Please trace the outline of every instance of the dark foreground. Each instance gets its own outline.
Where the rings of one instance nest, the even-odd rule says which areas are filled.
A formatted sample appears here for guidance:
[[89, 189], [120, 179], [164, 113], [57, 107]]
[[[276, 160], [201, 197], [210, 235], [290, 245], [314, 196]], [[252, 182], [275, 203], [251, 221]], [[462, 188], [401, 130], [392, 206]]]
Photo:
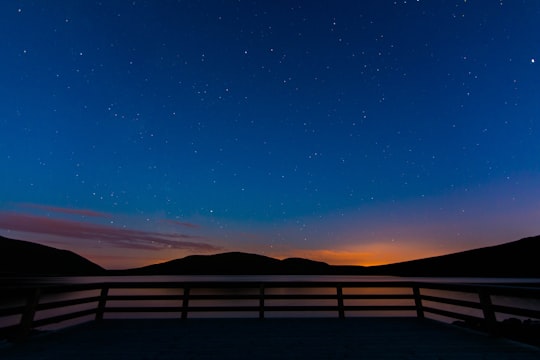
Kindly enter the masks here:
[[326, 318], [243, 319], [133, 320], [106, 320], [99, 322], [92, 322], [55, 332], [31, 337], [24, 343], [0, 345], [0, 359], [6, 360], [17, 359], [194, 359], [460, 359], [540, 359], [540, 348], [494, 337], [427, 319], [407, 318], [362, 318], [342, 319]]

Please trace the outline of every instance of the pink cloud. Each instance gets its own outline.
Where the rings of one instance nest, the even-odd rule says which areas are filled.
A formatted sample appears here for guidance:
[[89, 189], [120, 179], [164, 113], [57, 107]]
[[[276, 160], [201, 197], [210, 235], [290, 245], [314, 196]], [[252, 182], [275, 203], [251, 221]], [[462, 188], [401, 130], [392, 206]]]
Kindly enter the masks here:
[[25, 208], [36, 209], [45, 211], [58, 213], [72, 215], [78, 215], [92, 217], [108, 218], [112, 215], [102, 212], [98, 212], [93, 210], [85, 209], [78, 209], [52, 206], [39, 204], [29, 203], [20, 203], [19, 206]]
[[196, 229], [201, 227], [199, 225], [192, 223], [179, 221], [177, 220], [166, 219], [162, 219], [158, 221], [160, 222], [173, 225], [178, 226]]
[[56, 218], [11, 212], [0, 212], [0, 229], [30, 233], [45, 234], [55, 236], [79, 239], [96, 240], [107, 242], [115, 246], [120, 247], [134, 249], [156, 250], [164, 248], [183, 249], [187, 249], [208, 252], [220, 250], [220, 248], [208, 243], [195, 241], [203, 237], [191, 235], [174, 233], [165, 233], [119, 228], [110, 226]]

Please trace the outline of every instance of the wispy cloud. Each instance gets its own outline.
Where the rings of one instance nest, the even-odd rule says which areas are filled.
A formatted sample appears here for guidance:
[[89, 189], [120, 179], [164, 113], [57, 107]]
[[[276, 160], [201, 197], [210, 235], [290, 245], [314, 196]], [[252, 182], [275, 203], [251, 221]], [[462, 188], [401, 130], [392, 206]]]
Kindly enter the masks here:
[[200, 228], [200, 226], [196, 224], [188, 222], [184, 222], [176, 220], [166, 219], [160, 219], [159, 222], [172, 225], [189, 228], [195, 229]]
[[73, 215], [77, 215], [89, 217], [108, 218], [112, 217], [112, 215], [107, 213], [94, 211], [95, 210], [83, 209], [79, 209], [53, 206], [40, 204], [30, 203], [19, 203], [18, 206], [22, 208], [35, 209], [47, 212], [52, 212], [62, 214]]
[[0, 211], [0, 229], [23, 232], [78, 239], [93, 240], [100, 240], [118, 247], [135, 249], [156, 250], [166, 248], [194, 250], [204, 252], [210, 252], [222, 249], [207, 242], [199, 242], [203, 237], [188, 234], [155, 232], [122, 228], [99, 224], [20, 213], [14, 212]]

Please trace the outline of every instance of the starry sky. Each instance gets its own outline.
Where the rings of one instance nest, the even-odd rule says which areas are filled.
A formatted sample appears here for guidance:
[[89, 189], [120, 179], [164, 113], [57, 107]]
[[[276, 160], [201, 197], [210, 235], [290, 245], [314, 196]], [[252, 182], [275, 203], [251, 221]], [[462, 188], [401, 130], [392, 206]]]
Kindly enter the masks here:
[[237, 251], [251, 252], [281, 258], [299, 256], [336, 264], [372, 265], [420, 258], [507, 242], [540, 233], [540, 2], [533, 0], [399, 0], [346, 1], [298, 0], [113, 1], [23, 0], [0, 2], [0, 235], [72, 250], [109, 269], [140, 266], [190, 255]]

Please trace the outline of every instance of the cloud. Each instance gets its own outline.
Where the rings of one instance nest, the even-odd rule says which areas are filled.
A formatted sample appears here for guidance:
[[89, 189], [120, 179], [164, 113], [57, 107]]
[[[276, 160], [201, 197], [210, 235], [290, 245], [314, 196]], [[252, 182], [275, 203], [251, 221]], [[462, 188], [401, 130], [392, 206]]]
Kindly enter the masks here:
[[160, 219], [159, 222], [167, 224], [195, 229], [201, 228], [200, 227], [200, 226], [196, 224], [192, 223], [179, 221], [178, 220], [164, 219]]
[[58, 213], [72, 215], [78, 215], [90, 217], [105, 218], [110, 218], [112, 215], [102, 212], [98, 212], [93, 210], [85, 209], [78, 209], [59, 207], [52, 206], [39, 204], [29, 203], [21, 203], [17, 205], [24, 208], [43, 210], [44, 211]]
[[90, 240], [100, 240], [111, 244], [118, 247], [134, 249], [156, 250], [165, 248], [176, 249], [186, 249], [207, 252], [220, 250], [222, 249], [206, 242], [199, 242], [196, 240], [204, 238], [198, 236], [174, 233], [166, 233], [120, 228], [111, 226], [64, 219], [60, 219], [14, 212], [0, 212], [0, 229], [31, 233], [43, 234], [62, 237]]

